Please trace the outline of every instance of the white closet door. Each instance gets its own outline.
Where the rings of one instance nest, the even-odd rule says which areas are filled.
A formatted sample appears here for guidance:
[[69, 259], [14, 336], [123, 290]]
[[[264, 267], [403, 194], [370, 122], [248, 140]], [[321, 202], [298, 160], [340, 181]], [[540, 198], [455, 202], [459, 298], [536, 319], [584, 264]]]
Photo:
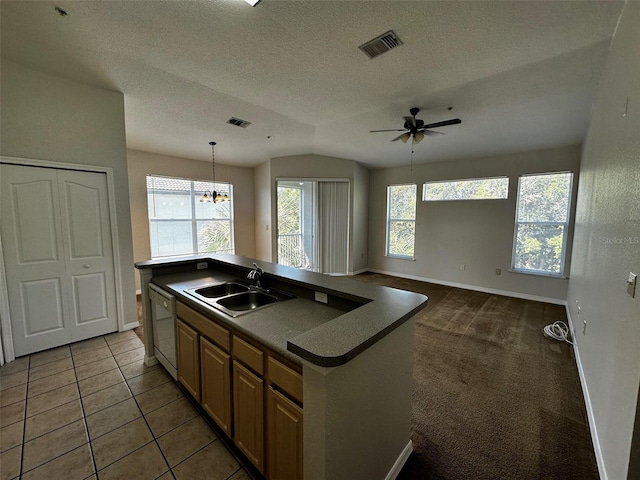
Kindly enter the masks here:
[[105, 174], [2, 164], [0, 168], [0, 190], [3, 245], [15, 355], [20, 356], [117, 330], [113, 260]]

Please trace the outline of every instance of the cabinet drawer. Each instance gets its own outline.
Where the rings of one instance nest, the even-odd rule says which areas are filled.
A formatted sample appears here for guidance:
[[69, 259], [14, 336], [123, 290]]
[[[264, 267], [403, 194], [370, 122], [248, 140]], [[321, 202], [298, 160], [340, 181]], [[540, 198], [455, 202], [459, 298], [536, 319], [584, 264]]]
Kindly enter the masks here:
[[297, 372], [272, 357], [268, 357], [267, 375], [270, 383], [276, 385], [279, 389], [292, 397], [301, 403], [303, 402], [303, 383], [302, 376]]
[[242, 362], [260, 375], [264, 375], [263, 352], [259, 349], [238, 337], [234, 335], [233, 338], [233, 353], [234, 357]]
[[192, 327], [196, 329], [202, 335], [214, 342], [228, 352], [230, 349], [230, 331], [219, 325], [214, 321], [197, 312], [191, 308], [180, 302], [176, 302], [176, 306], [177, 316]]

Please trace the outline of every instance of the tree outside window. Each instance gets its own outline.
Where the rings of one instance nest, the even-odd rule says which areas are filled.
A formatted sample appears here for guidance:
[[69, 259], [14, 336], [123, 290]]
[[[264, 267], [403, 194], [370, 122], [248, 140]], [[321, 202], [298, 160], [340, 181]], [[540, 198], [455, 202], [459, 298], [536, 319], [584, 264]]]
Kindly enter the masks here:
[[415, 221], [417, 184], [406, 184], [404, 185], [393, 185], [387, 187], [387, 218], [386, 255], [389, 256], [414, 259], [415, 232]]

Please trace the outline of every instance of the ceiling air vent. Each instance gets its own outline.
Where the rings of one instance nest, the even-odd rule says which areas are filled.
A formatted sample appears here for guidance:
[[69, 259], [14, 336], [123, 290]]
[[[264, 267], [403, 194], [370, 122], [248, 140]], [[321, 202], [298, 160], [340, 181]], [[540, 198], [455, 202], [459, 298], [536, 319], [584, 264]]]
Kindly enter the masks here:
[[234, 125], [243, 128], [245, 128], [251, 124], [251, 122], [246, 121], [233, 117], [231, 117], [226, 123]]
[[402, 44], [402, 42], [393, 31], [389, 31], [364, 44], [359, 47], [370, 59], [372, 59]]

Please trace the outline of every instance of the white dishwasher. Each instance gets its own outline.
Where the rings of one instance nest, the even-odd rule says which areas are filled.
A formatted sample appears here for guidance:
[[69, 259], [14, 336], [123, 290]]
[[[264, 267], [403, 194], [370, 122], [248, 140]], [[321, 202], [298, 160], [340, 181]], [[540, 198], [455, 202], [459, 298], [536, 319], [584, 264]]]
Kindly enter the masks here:
[[176, 330], [176, 316], [175, 297], [153, 284], [149, 284], [149, 295], [151, 302], [151, 310], [154, 350], [154, 354], [157, 359], [167, 370], [174, 379], [177, 380]]

